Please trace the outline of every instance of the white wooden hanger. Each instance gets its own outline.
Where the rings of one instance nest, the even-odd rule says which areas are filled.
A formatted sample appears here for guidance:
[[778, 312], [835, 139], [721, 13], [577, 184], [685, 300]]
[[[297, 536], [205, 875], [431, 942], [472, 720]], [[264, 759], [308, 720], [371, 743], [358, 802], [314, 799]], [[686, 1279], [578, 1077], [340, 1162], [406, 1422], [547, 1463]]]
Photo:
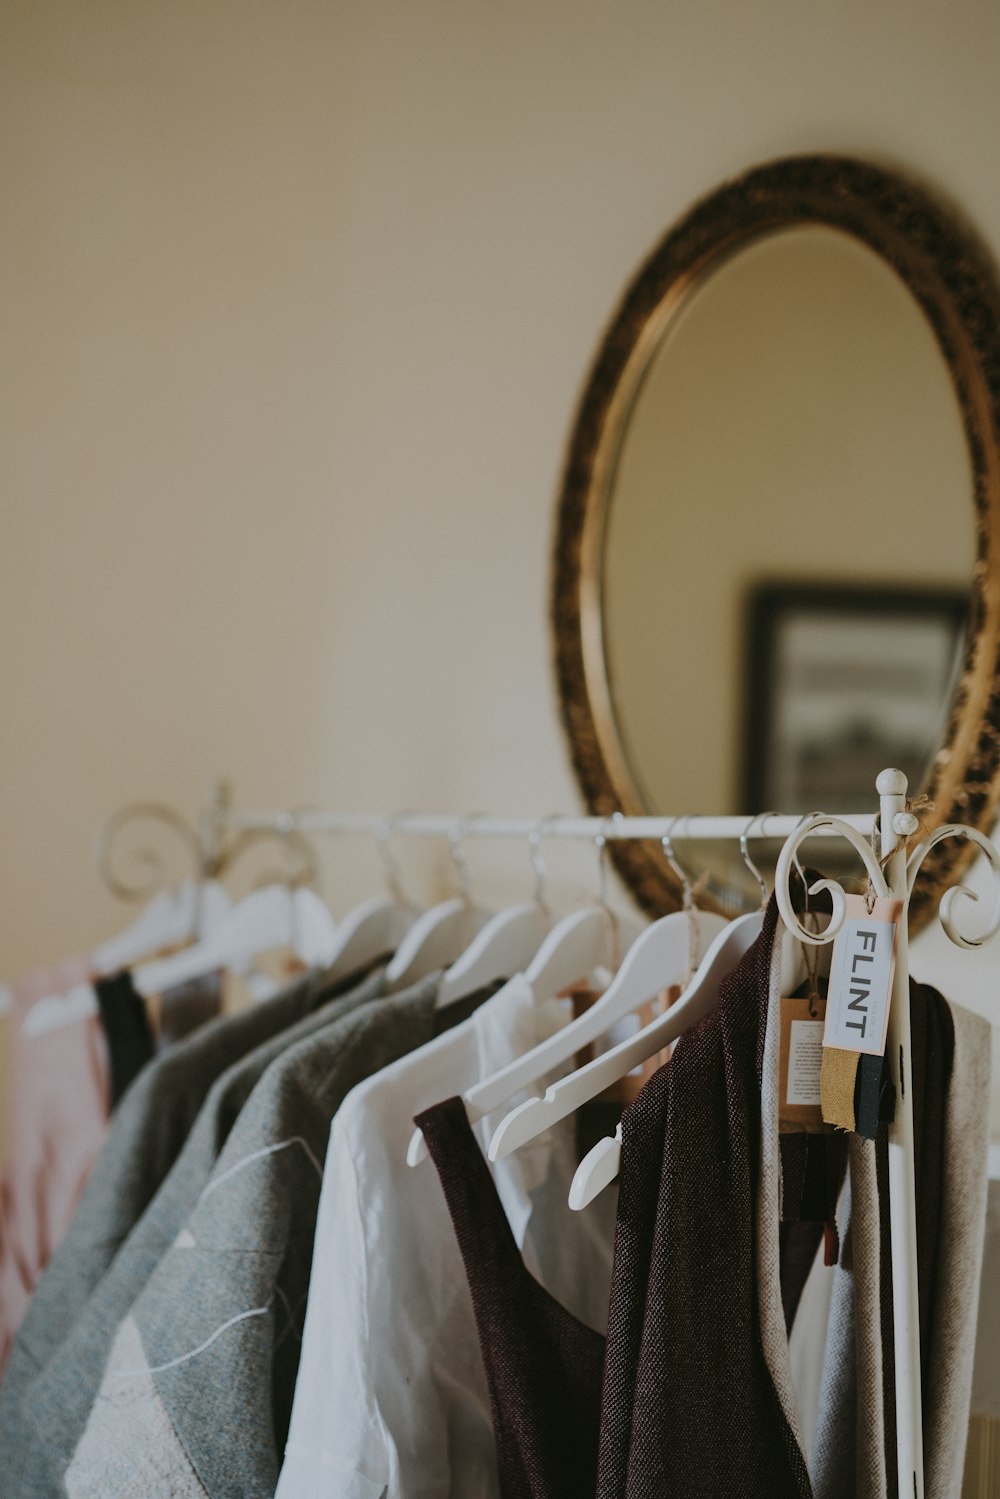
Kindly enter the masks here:
[[392, 959], [414, 924], [415, 911], [385, 897], [374, 897], [354, 907], [339, 923], [333, 949], [324, 961], [326, 982], [336, 982], [373, 964], [380, 958]]
[[616, 917], [599, 905], [591, 905], [568, 914], [553, 927], [523, 975], [537, 1001], [560, 994], [579, 981], [587, 981], [598, 970], [612, 971], [615, 965]]
[[449, 833], [449, 851], [458, 876], [460, 894], [437, 904], [418, 916], [404, 937], [386, 970], [385, 979], [387, 992], [396, 993], [440, 969], [449, 967], [458, 959], [489, 918], [488, 913], [475, 906], [471, 898], [467, 862], [461, 845], [469, 819], [459, 818]]
[[[125, 930], [96, 949], [90, 958], [97, 975], [114, 973], [127, 966], [146, 952], [216, 932], [232, 908], [228, 894], [216, 880], [198, 882], [186, 881], [173, 890], [161, 892]], [[27, 1037], [36, 1037], [99, 1014], [99, 1005], [93, 984], [84, 982], [74, 986], [64, 994], [48, 995], [31, 1005], [22, 1023], [22, 1033]]]
[[122, 931], [94, 949], [91, 960], [95, 971], [100, 974], [110, 974], [139, 961], [151, 953], [208, 936], [218, 927], [233, 905], [223, 886], [217, 880], [187, 881], [155, 896], [135, 920]]
[[[572, 913], [554, 926], [525, 972], [515, 974], [510, 981], [538, 1004], [563, 992], [579, 980], [590, 980], [594, 974], [614, 967], [617, 918], [607, 908], [594, 905]], [[526, 1067], [540, 1050], [540, 1046], [468, 1089], [463, 1096], [470, 1124], [491, 1113], [529, 1083], [521, 1082]], [[428, 1156], [422, 1131], [415, 1129], [408, 1144], [407, 1163], [413, 1167]], [[533, 1083], [548, 1070], [546, 1066], [528, 1080]]]
[[241, 971], [259, 954], [280, 947], [289, 947], [307, 966], [326, 965], [336, 942], [337, 928], [331, 914], [319, 896], [304, 886], [292, 889], [282, 885], [272, 885], [255, 891], [237, 904], [210, 937], [188, 949], [161, 960], [155, 960], [133, 969], [132, 978], [137, 991], [148, 996], [221, 968]]
[[536, 882], [534, 901], [513, 906], [493, 916], [443, 976], [435, 1005], [440, 1009], [457, 1002], [487, 985], [522, 972], [536, 955], [551, 925], [551, 914], [545, 900], [545, 865], [540, 850], [543, 822], [529, 835], [529, 845]]
[[547, 925], [545, 914], [535, 903], [527, 902], [507, 909], [492, 916], [478, 932], [466, 949], [451, 965], [443, 975], [435, 1006], [440, 1009], [457, 1002], [487, 985], [521, 971], [525, 964], [538, 949], [545, 936]]
[[22, 1022], [21, 1033], [28, 1038], [37, 1037], [87, 1018], [96, 1017], [99, 1013], [99, 1006], [93, 985], [85, 982], [74, 986], [64, 994], [52, 994], [36, 1001], [29, 1008]]
[[[747, 846], [747, 837], [753, 818], [740, 839], [741, 854], [748, 868], [757, 880], [761, 893], [761, 906], [758, 912], [739, 919], [713, 944], [688, 990], [671, 1010], [633, 1038], [635, 1052], [641, 1050], [646, 1062], [677, 1037], [665, 1037], [669, 1028], [659, 1022], [673, 1019], [674, 1027], [685, 1019], [682, 1008], [692, 1017], [686, 1024], [694, 1024], [717, 1005], [721, 984], [759, 934], [768, 894], [766, 883], [750, 857]], [[622, 1145], [622, 1128], [620, 1122], [613, 1136], [598, 1141], [580, 1163], [571, 1184], [569, 1206], [579, 1211], [588, 1205], [616, 1178], [620, 1169]], [[801, 949], [797, 943], [785, 942], [782, 948], [782, 992], [793, 993], [801, 980], [803, 967]], [[597, 1060], [609, 1061], [609, 1069], [617, 1073], [625, 1059], [624, 1054], [610, 1066], [614, 1051]]]
[[[596, 971], [616, 967], [619, 920], [607, 901], [606, 832], [593, 839], [598, 852], [598, 902], [566, 917], [550, 931], [525, 973], [514, 974], [511, 985], [515, 983], [538, 1003], [557, 995], [581, 979], [591, 979]], [[570, 1059], [581, 1048], [596, 1040], [631, 1010], [619, 1010], [614, 1001], [606, 1002], [610, 989], [581, 1017], [466, 1091], [462, 1098], [471, 1124], [477, 1123], [512, 1097]], [[690, 955], [691, 923], [686, 915], [663, 918], [672, 924], [672, 949], [676, 949], [681, 931], [685, 956]], [[420, 1129], [412, 1132], [405, 1158], [412, 1167], [427, 1158], [427, 1148]], [[703, 940], [725, 922], [720, 918], [699, 913], [699, 922], [708, 919], [709, 929]], [[677, 866], [686, 890], [691, 890], [686, 876]]]
[[407, 899], [403, 890], [399, 868], [390, 850], [389, 841], [396, 817], [384, 819], [375, 833], [384, 865], [389, 896], [372, 898], [357, 905], [339, 923], [334, 947], [328, 959], [326, 979], [335, 982], [374, 963], [380, 957], [394, 955], [414, 923], [416, 910]]
[[452, 963], [488, 918], [487, 914], [457, 896], [435, 905], [417, 917], [403, 938], [385, 972], [386, 992], [395, 993]]
[[[645, 1028], [548, 1089], [543, 1099], [532, 1099], [506, 1117], [490, 1143], [490, 1158], [500, 1159], [575, 1110], [663, 1050], [717, 1006], [721, 984], [760, 934], [762, 918], [758, 912], [737, 919], [716, 936], [690, 986], [674, 1005]], [[576, 1170], [570, 1192], [570, 1207], [581, 1209], [618, 1175], [621, 1151], [621, 1124], [613, 1136], [597, 1142]]]
[[[595, 841], [599, 857], [599, 904], [588, 906], [566, 917], [551, 929], [524, 972], [515, 970], [508, 981], [507, 989], [514, 985], [536, 1004], [567, 989], [580, 979], [588, 979], [597, 968], [610, 968], [615, 966], [618, 920], [607, 903], [605, 855], [606, 836], [601, 833]], [[509, 1065], [465, 1092], [464, 1099], [470, 1122], [475, 1122], [503, 1103], [520, 1088], [516, 1081], [509, 1086], [506, 1080], [523, 1059], [515, 1059]], [[415, 1168], [428, 1154], [422, 1130], [413, 1130], [408, 1146], [407, 1163]], [[534, 834], [533, 862], [539, 882], [536, 888], [536, 901], [544, 890], [544, 865], [541, 861], [538, 845], [548, 819], [544, 819]]]
[[[511, 1085], [492, 1108], [570, 1060], [581, 1048], [596, 1041], [620, 1020], [642, 1008], [669, 986], [682, 981], [691, 955], [691, 921], [696, 920], [698, 933], [694, 945], [695, 961], [701, 961], [712, 938], [720, 938], [730, 925], [723, 917], [701, 911], [696, 917], [677, 911], [653, 923], [632, 945], [607, 990], [585, 1013], [510, 1066], [505, 1083]], [[626, 1042], [546, 1090], [544, 1097], [527, 1100], [506, 1116], [493, 1134], [489, 1150], [490, 1160], [501, 1159], [566, 1116], [587, 1099], [565, 1091], [567, 1085], [607, 1058], [618, 1056]], [[622, 1068], [619, 1076], [624, 1076], [637, 1062]], [[674, 1005], [663, 1020], [675, 1014], [679, 1005]], [[586, 1095], [595, 1096], [606, 1083]]]
[[[597, 901], [569, 914], [553, 927], [523, 973], [523, 978], [530, 988], [537, 1002], [562, 993], [579, 981], [590, 981], [596, 970], [613, 970], [618, 964], [618, 948], [620, 937], [620, 920], [607, 901], [606, 834], [600, 833], [595, 840], [598, 856], [599, 885]], [[545, 825], [554, 819], [547, 818], [538, 826], [537, 837], [544, 836]]]
[[[501, 1159], [572, 1112], [660, 1052], [717, 1006], [720, 984], [760, 933], [762, 916], [762, 910], [729, 923], [702, 914], [700, 924], [712, 923], [712, 941], [702, 941], [698, 970], [680, 998], [664, 1014], [640, 1031], [548, 1088], [543, 1098], [529, 1099], [509, 1113], [495, 1131], [489, 1147], [490, 1160]], [[679, 918], [675, 915], [654, 923], [629, 952], [616, 979], [603, 997], [581, 1020], [586, 1021], [606, 1000], [615, 1003], [615, 990], [637, 997], [628, 1009], [638, 1009], [670, 982], [660, 965], [658, 929]], [[663, 840], [665, 854], [683, 883], [685, 905], [690, 910], [692, 895], [690, 884], [675, 858], [669, 836]], [[741, 851], [766, 897], [766, 884], [749, 859], [745, 839], [754, 818], [741, 839]], [[600, 1142], [590, 1155], [599, 1157], [603, 1146], [610, 1151], [614, 1142]]]

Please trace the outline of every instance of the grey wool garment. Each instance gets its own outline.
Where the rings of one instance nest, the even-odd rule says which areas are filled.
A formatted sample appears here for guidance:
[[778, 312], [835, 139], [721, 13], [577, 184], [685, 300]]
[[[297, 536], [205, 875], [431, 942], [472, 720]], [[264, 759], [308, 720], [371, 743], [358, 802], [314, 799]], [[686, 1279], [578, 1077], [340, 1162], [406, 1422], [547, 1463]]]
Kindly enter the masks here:
[[[990, 1066], [989, 1023], [937, 995], [954, 1028], [954, 1055], [946, 1091], [940, 1177], [940, 1250], [934, 1276], [931, 1321], [920, 1332], [931, 1341], [922, 1363], [931, 1370], [922, 1390], [924, 1477], [928, 1499], [960, 1499], [969, 1415], [986, 1207]], [[840, 1265], [835, 1268], [824, 1353], [822, 1380], [810, 1468], [816, 1499], [844, 1499], [896, 1491], [887, 1480], [887, 1456], [893, 1456], [882, 1385], [884, 1372], [892, 1373], [891, 1357], [875, 1334], [881, 1315], [883, 1275], [879, 1220], [885, 1208], [879, 1196], [874, 1144], [851, 1140], [850, 1224]], [[842, 1355], [852, 1344], [856, 1349], [856, 1361]]]
[[62, 1494], [62, 1474], [85, 1426], [117, 1328], [196, 1205], [239, 1114], [269, 1065], [293, 1044], [377, 998], [382, 991], [384, 969], [380, 967], [359, 982], [347, 980], [331, 986], [315, 973], [265, 1004], [271, 1023], [299, 1014], [296, 1024], [282, 1024], [277, 1033], [225, 1069], [212, 1085], [182, 1149], [150, 1203], [121, 1246], [68, 1332], [45, 1366], [22, 1390], [17, 1425], [11, 1420], [9, 1446], [5, 1449], [15, 1493], [34, 1496]]
[[888, 1494], [885, 1454], [885, 1421], [883, 1383], [883, 1354], [880, 1320], [880, 1250], [878, 1189], [874, 1142], [852, 1135], [849, 1146], [849, 1176], [838, 1216], [842, 1249], [838, 1263], [829, 1271], [834, 1278], [827, 1323], [826, 1341], [816, 1429], [809, 1462], [815, 1499], [881, 1499]]
[[97, 1399], [64, 1480], [69, 1495], [196, 1494], [231, 1499], [273, 1495], [290, 1416], [310, 1274], [317, 1209], [331, 1118], [351, 1086], [468, 1015], [487, 993], [436, 1012], [437, 976], [401, 994], [362, 1008], [286, 1051], [265, 1073], [237, 1122], [195, 1209], [118, 1331]]
[[215, 1078], [230, 1064], [307, 1012], [320, 979], [319, 973], [309, 975], [265, 1005], [213, 1021], [145, 1068], [124, 1096], [62, 1245], [42, 1276], [13, 1349], [0, 1397], [0, 1445], [5, 1446], [4, 1418], [10, 1392], [16, 1392], [23, 1378], [37, 1374], [66, 1334], [130, 1230], [139, 1219], [176, 1158]]
[[955, 1048], [952, 1074], [946, 1104], [941, 1250], [939, 1259], [930, 1358], [931, 1377], [923, 1396], [930, 1420], [925, 1437], [925, 1486], [928, 1496], [958, 1499], [962, 1491], [965, 1453], [969, 1425], [979, 1297], [983, 1264], [988, 1192], [989, 1104], [991, 1080], [991, 1042], [989, 1021], [951, 1003]]

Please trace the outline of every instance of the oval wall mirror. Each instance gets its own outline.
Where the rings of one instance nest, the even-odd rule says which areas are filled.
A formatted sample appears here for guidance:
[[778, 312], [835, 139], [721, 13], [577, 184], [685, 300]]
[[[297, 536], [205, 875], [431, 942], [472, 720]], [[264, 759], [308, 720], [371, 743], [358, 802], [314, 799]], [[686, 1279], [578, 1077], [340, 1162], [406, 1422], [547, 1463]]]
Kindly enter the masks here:
[[[885, 765], [899, 765], [932, 805], [922, 813], [925, 828], [956, 819], [989, 830], [997, 813], [1000, 762], [1000, 296], [988, 257], [955, 218], [923, 190], [863, 161], [813, 156], [772, 162], [717, 190], [668, 233], [629, 285], [597, 354], [572, 431], [559, 508], [553, 574], [553, 616], [561, 707], [575, 768], [590, 809], [603, 813], [864, 811], [875, 806], [874, 778]], [[617, 866], [639, 903], [654, 914], [678, 907], [680, 892], [658, 846], [611, 844]], [[753, 901], [754, 889], [735, 847], [698, 845], [705, 902], [731, 911]], [[919, 925], [972, 850], [948, 839], [925, 862], [910, 913]]]

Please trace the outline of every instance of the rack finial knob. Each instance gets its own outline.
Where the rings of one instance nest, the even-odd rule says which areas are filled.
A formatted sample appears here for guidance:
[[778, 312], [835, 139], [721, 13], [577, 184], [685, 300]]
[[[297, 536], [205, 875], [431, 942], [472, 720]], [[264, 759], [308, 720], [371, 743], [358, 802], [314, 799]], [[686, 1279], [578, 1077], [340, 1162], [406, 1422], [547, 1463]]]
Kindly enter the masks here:
[[888, 768], [879, 773], [876, 783], [876, 788], [880, 796], [888, 796], [892, 795], [905, 797], [908, 787], [907, 776], [900, 769]]

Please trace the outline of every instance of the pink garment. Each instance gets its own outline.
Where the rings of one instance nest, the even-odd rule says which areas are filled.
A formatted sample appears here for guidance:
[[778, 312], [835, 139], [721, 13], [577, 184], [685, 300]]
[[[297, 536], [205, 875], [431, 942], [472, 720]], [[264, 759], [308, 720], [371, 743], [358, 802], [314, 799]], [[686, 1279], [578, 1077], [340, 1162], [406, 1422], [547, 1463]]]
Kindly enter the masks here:
[[62, 995], [92, 977], [88, 958], [75, 958], [34, 973], [9, 987], [13, 998], [12, 1083], [8, 1111], [7, 1155], [0, 1180], [0, 1372], [3, 1368], [37, 1280], [63, 1236], [105, 1136], [110, 1102], [108, 1051], [99, 1016], [76, 1019], [37, 1036], [23, 1035], [23, 1020], [34, 1003], [50, 995]]

